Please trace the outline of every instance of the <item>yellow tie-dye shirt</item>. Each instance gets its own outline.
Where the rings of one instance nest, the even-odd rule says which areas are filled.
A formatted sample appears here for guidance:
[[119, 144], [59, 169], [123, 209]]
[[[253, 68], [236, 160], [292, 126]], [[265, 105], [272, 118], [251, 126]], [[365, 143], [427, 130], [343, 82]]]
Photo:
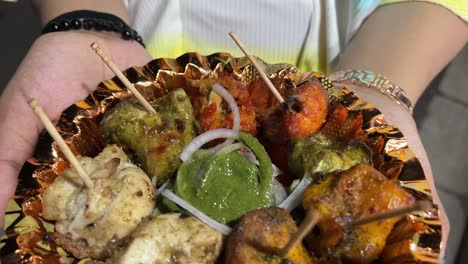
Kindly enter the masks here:
[[[187, 52], [195, 51], [205, 55], [221, 51], [228, 52], [236, 56], [244, 56], [228, 35], [230, 31], [235, 31], [252, 53], [270, 63], [284, 62], [298, 66], [303, 72], [312, 70], [326, 73], [328, 66], [336, 57], [357, 30], [365, 18], [380, 5], [409, 0], [245, 0], [226, 1], [218, 0], [126, 0], [131, 17], [131, 23], [143, 38], [151, 55], [156, 58], [161, 57], [175, 58]], [[425, 0], [446, 7], [466, 21], [468, 16], [468, 0]]]

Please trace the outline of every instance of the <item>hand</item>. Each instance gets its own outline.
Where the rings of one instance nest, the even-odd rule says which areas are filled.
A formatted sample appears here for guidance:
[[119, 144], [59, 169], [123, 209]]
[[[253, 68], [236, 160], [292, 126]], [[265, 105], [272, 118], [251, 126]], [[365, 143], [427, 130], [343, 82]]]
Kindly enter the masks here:
[[27, 103], [31, 98], [35, 98], [39, 103], [52, 121], [57, 121], [63, 111], [72, 104], [83, 99], [96, 88], [100, 81], [112, 78], [113, 74], [89, 46], [93, 42], [97, 42], [110, 59], [121, 69], [126, 69], [132, 66], [146, 65], [152, 58], [145, 49], [137, 42], [124, 40], [115, 36], [82, 31], [50, 33], [42, 36], [35, 41], [28, 53], [7, 86], [0, 99], [0, 182], [0, 226], [4, 227], [4, 214], [10, 197], [14, 194], [17, 183], [17, 177], [23, 164], [31, 155], [39, 134], [43, 130], [43, 126], [30, 108]]
[[[343, 85], [352, 90], [362, 101], [371, 102], [383, 114], [387, 123], [391, 125], [396, 125], [403, 134], [404, 135], [409, 146], [419, 160], [423, 169], [426, 178], [430, 185], [434, 203], [438, 205], [439, 209], [439, 216], [442, 222], [442, 237], [441, 260], [444, 255], [450, 229], [448, 218], [443, 207], [435, 186], [434, 180], [430, 164], [425, 150], [420, 138], [418, 130], [414, 120], [410, 113], [403, 106], [399, 105], [392, 99], [373, 89], [356, 85], [348, 85]], [[334, 84], [338, 86], [340, 84]]]

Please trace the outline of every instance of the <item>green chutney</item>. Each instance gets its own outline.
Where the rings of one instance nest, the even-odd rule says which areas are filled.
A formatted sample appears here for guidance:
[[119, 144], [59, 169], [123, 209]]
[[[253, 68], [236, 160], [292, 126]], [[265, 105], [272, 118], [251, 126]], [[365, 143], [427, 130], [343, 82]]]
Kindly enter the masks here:
[[[262, 145], [253, 137], [247, 134], [241, 133], [239, 140], [247, 146], [253, 151], [259, 162], [259, 167], [247, 159], [241, 154], [236, 151], [234, 151], [213, 157], [211, 153], [204, 150], [197, 151], [193, 156], [191, 162], [184, 162], [179, 168], [176, 182], [177, 192], [179, 196], [204, 213], [215, 220], [224, 224], [232, 222], [247, 213], [256, 209], [273, 205], [273, 201], [270, 194], [273, 178], [273, 173], [271, 160]], [[200, 170], [204, 173], [202, 175], [198, 174]]]

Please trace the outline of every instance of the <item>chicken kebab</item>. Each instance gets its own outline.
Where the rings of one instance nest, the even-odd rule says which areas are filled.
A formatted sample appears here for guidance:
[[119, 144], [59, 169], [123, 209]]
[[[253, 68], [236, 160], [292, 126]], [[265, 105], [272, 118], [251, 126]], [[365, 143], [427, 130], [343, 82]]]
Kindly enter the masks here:
[[[379, 221], [356, 227], [352, 225], [353, 221], [371, 215], [406, 207], [415, 203], [415, 198], [401, 187], [398, 183], [388, 179], [372, 166], [372, 151], [361, 128], [362, 117], [351, 114], [347, 117], [333, 116], [328, 122], [317, 113], [327, 108], [328, 101], [320, 101], [323, 90], [313, 87], [313, 81], [307, 86], [299, 87], [285, 103], [276, 107], [264, 122], [277, 125], [278, 130], [270, 129], [267, 137], [271, 142], [288, 143], [288, 169], [298, 177], [314, 177], [314, 181], [303, 195], [303, 207], [308, 211], [311, 207], [323, 217], [315, 231], [307, 239], [307, 247], [317, 259], [316, 263], [369, 263], [377, 259], [385, 246], [386, 239], [396, 222], [401, 219], [401, 216]], [[269, 234], [274, 231], [268, 227], [262, 230], [262, 224], [276, 226], [266, 221], [257, 221], [261, 212], [257, 210], [257, 214], [251, 213], [244, 216], [230, 237], [227, 249], [228, 260], [235, 259], [234, 263], [279, 263], [278, 254], [281, 248], [272, 249], [267, 247]], [[334, 114], [343, 112], [341, 105], [333, 105], [330, 113]], [[246, 224], [256, 222], [259, 229], [252, 231]], [[291, 263], [301, 263], [305, 260], [297, 259]], [[314, 107], [313, 111], [307, 112], [310, 105]], [[312, 259], [305, 263], [313, 263]]]
[[[165, 232], [169, 221], [174, 228], [178, 217], [168, 216], [169, 220], [163, 221], [164, 217], [158, 217], [155, 222], [151, 217], [155, 209], [155, 184], [157, 178], [164, 180], [177, 169], [179, 154], [186, 141], [190, 141], [194, 133], [193, 115], [190, 101], [183, 90], [176, 90], [158, 99], [152, 104], [158, 111], [154, 114], [148, 114], [137, 104], [132, 101], [124, 101], [107, 113], [102, 124], [103, 136], [108, 138], [109, 145], [95, 158], [85, 157], [78, 158], [93, 183], [90, 188], [85, 185], [74, 169], [68, 169], [53, 182], [42, 194], [42, 214], [45, 219], [55, 221], [55, 231], [52, 235], [53, 240], [77, 259], [90, 258], [97, 261], [112, 258], [115, 263], [128, 263], [128, 254], [120, 240], [126, 237], [125, 246], [134, 245], [130, 241], [142, 236], [142, 232], [154, 232], [166, 224]], [[192, 216], [180, 223], [180, 227], [185, 226], [185, 230], [176, 228], [182, 235], [178, 238], [181, 243], [189, 236], [197, 240], [197, 235], [203, 243], [196, 246], [194, 251], [185, 252], [186, 257], [195, 259], [202, 256], [200, 263], [214, 261], [220, 252], [222, 235]], [[181, 244], [175, 242], [170, 247], [168, 243], [158, 252], [159, 259], [164, 259], [169, 253], [171, 260]], [[219, 248], [211, 256], [203, 255], [200, 247], [204, 242], [209, 249]], [[151, 173], [153, 177], [149, 177], [140, 167]], [[190, 233], [195, 227], [200, 233]], [[123, 150], [131, 154], [129, 159]], [[177, 241], [175, 235], [172, 241]], [[133, 141], [131, 137], [139, 139]], [[139, 165], [132, 163], [131, 159]], [[118, 147], [114, 142], [123, 147]], [[162, 252], [168, 252], [165, 256]]]
[[309, 249], [325, 263], [371, 263], [378, 258], [384, 247], [388, 236], [396, 223], [400, 220], [401, 216], [373, 222], [359, 226], [353, 226], [353, 222], [368, 216], [410, 206], [415, 202], [415, 198], [396, 183], [388, 179], [377, 170], [371, 166], [363, 164], [359, 164], [345, 171], [332, 173], [323, 177], [317, 177], [304, 193], [302, 203], [306, 210], [311, 208], [320, 213], [322, 217], [315, 230], [306, 239], [306, 243]]
[[[179, 170], [177, 184], [177, 193], [191, 203], [203, 209], [206, 213], [222, 223], [226, 223], [237, 219], [244, 214], [257, 208], [272, 206], [279, 204], [280, 200], [274, 202], [272, 184], [273, 178], [272, 165], [267, 154], [256, 139], [246, 134], [239, 134], [239, 141], [244, 144], [239, 148], [247, 148], [254, 153], [259, 162], [258, 166], [253, 163], [233, 149], [217, 156], [205, 165], [207, 158], [200, 154], [202, 162], [197, 165], [197, 160], [182, 164]], [[105, 114], [101, 127], [103, 136], [109, 144], [115, 143], [121, 146], [130, 156], [135, 163], [139, 165], [160, 184], [173, 174], [180, 162], [177, 157], [183, 147], [194, 136], [194, 125], [189, 102], [185, 93], [181, 90], [176, 90], [159, 99], [154, 105], [157, 114], [148, 114], [134, 101], [123, 101]], [[77, 238], [71, 230], [82, 231], [85, 227], [98, 226], [93, 219], [87, 219], [86, 226], [75, 226], [77, 215], [71, 215], [66, 219], [74, 225], [67, 229], [61, 228], [64, 224], [57, 222], [57, 243], [78, 258], [90, 257], [98, 260], [108, 256], [109, 251], [103, 250], [110, 245], [110, 239], [114, 242], [128, 234], [116, 236], [111, 236], [107, 239], [102, 236], [92, 240], [100, 243], [99, 254], [84, 249], [94, 247], [93, 243], [83, 239], [84, 236]], [[62, 210], [50, 210], [61, 206], [51, 202], [58, 196], [63, 195], [60, 191], [65, 191], [62, 181], [67, 181], [66, 173], [64, 177], [60, 177], [44, 195], [44, 212]], [[197, 172], [202, 168], [193, 168], [194, 165], [199, 166], [207, 166], [205, 173], [200, 181], [200, 187], [195, 194], [193, 186], [194, 179], [184, 179], [187, 172]], [[129, 238], [127, 242], [118, 244], [119, 249], [113, 259], [119, 259], [132, 254], [134, 247], [130, 247]], [[89, 207], [84, 198], [70, 196], [76, 211]], [[229, 171], [238, 176], [235, 180], [220, 181], [216, 175], [226, 172], [227, 166]], [[142, 230], [159, 224], [148, 224], [152, 221], [146, 220], [138, 230]], [[136, 231], [130, 236], [132, 241], [139, 241], [140, 234]], [[58, 221], [62, 219], [45, 213], [45, 218]], [[230, 199], [220, 196], [224, 195], [224, 189], [230, 189]], [[180, 243], [174, 243], [172, 252], [178, 248]], [[135, 229], [137, 223], [128, 226], [129, 229]], [[190, 177], [197, 178], [198, 174], [192, 173]], [[106, 203], [101, 203], [101, 209], [106, 208]], [[200, 199], [199, 192], [204, 193], [204, 197]], [[213, 213], [205, 209], [211, 206]], [[238, 187], [236, 194], [232, 187]], [[220, 244], [219, 238], [214, 244]], [[111, 166], [106, 163], [100, 166]], [[254, 187], [257, 181], [259, 187]], [[221, 201], [219, 206], [215, 201]], [[147, 210], [145, 216], [151, 213]], [[204, 203], [209, 205], [203, 208]], [[95, 203], [100, 203], [99, 198]], [[165, 254], [157, 254], [161, 257]]]
[[395, 225], [402, 217], [402, 215], [370, 222], [363, 225], [352, 224], [372, 215], [407, 207], [415, 202], [415, 198], [394, 182], [388, 179], [370, 165], [359, 164], [347, 170], [319, 177], [309, 186], [303, 195], [302, 204], [305, 210], [320, 215], [320, 220], [314, 230], [308, 234], [305, 240], [305, 247], [300, 243], [296, 244], [285, 256], [283, 250], [290, 239], [294, 236], [297, 229], [294, 221], [287, 211], [281, 208], [262, 208], [244, 215], [228, 237], [225, 256], [225, 263], [266, 263], [270, 264], [287, 263], [372, 263], [378, 259], [385, 245], [387, 237]]
[[[267, 246], [273, 233], [279, 234], [280, 228], [265, 220], [259, 221], [257, 216], [251, 213], [244, 216], [229, 238], [227, 248], [227, 256], [226, 260], [235, 259], [234, 263], [283, 263], [317, 263], [370, 263], [378, 258], [384, 247], [387, 237], [395, 224], [400, 220], [401, 216], [374, 222], [361, 226], [353, 227], [353, 221], [373, 215], [413, 205], [415, 199], [395, 182], [388, 179], [371, 166], [371, 155], [369, 147], [362, 141], [354, 139], [346, 141], [332, 140], [326, 131], [303, 138], [297, 138], [289, 143], [289, 167], [297, 175], [312, 175], [314, 179], [301, 197], [304, 210], [312, 209], [323, 217], [313, 232], [306, 237], [306, 246], [313, 258], [302, 257], [298, 259], [293, 257], [281, 257], [281, 245], [275, 248]], [[255, 230], [249, 230], [255, 225]], [[258, 210], [254, 213], [261, 214]], [[282, 244], [276, 241], [276, 245]]]
[[[102, 135], [108, 144], [117, 144], [130, 155], [130, 160], [119, 147], [111, 145], [95, 158], [80, 158], [83, 165], [88, 172], [94, 184], [92, 189], [86, 189], [70, 169], [57, 178], [43, 194], [43, 215], [45, 219], [56, 221], [56, 231], [53, 236], [55, 242], [77, 258], [91, 258], [95, 260], [104, 260], [110, 257], [115, 263], [125, 263], [143, 250], [136, 242], [152, 233], [153, 243], [142, 242], [153, 252], [159, 252], [156, 259], [188, 259], [200, 263], [212, 263], [217, 259], [221, 246], [222, 234], [193, 217], [185, 219], [167, 215], [141, 221], [152, 214], [155, 208], [154, 196], [155, 191], [150, 179], [156, 184], [166, 181], [178, 168], [181, 161], [178, 157], [182, 149], [195, 135], [195, 127], [191, 104], [184, 90], [175, 90], [151, 103], [157, 113], [151, 114], [143, 110], [141, 106], [132, 100], [123, 101], [106, 113], [101, 124]], [[239, 154], [234, 154], [224, 151], [229, 156], [228, 161], [242, 161], [247, 169], [233, 174], [238, 178], [246, 172], [250, 173], [252, 181], [245, 181], [246, 190], [239, 189], [239, 193], [231, 196], [236, 198], [251, 192], [250, 202], [247, 198], [236, 210], [230, 210], [231, 206], [235, 207], [235, 199], [228, 202], [221, 217], [235, 213], [235, 216], [228, 216], [227, 221], [236, 219], [249, 210], [271, 205], [269, 191], [272, 179], [272, 167], [267, 155], [256, 139], [246, 134], [240, 136], [245, 144], [250, 146], [259, 157], [260, 163], [258, 167]], [[174, 244], [157, 242], [161, 234], [160, 228], [170, 223], [173, 228], [180, 221], [179, 238], [171, 233]], [[176, 253], [184, 242], [195, 250], [182, 253]], [[257, 182], [257, 177], [261, 178], [261, 184], [253, 188], [249, 184]], [[196, 253], [217, 249], [210, 254]], [[206, 186], [206, 174], [200, 186]], [[138, 199], [145, 199], [149, 204], [140, 203]], [[130, 163], [131, 158], [142, 170]], [[129, 172], [129, 167], [136, 168], [137, 172]], [[198, 238], [200, 243], [195, 239], [188, 243], [187, 238]], [[206, 244], [206, 251], [200, 248]], [[163, 221], [164, 217], [169, 217], [167, 221]], [[161, 230], [167, 231], [167, 226]], [[259, 196], [258, 191], [264, 193]]]
[[[60, 177], [43, 193], [43, 214], [46, 219], [56, 221], [56, 242], [78, 258], [107, 259], [111, 263], [215, 263], [220, 257], [224, 235], [228, 235], [224, 257], [225, 263], [327, 263], [326, 260], [368, 263], [377, 258], [385, 243], [385, 239], [398, 219], [379, 222], [369, 229], [351, 226], [353, 220], [367, 215], [410, 205], [415, 200], [395, 183], [388, 180], [372, 167], [371, 151], [367, 143], [356, 136], [339, 138], [330, 131], [329, 119], [333, 109], [329, 104], [328, 94], [317, 78], [311, 78], [297, 86], [287, 81], [280, 85], [280, 92], [286, 99], [284, 103], [273, 103], [269, 98], [269, 92], [265, 91], [264, 97], [256, 97], [264, 88], [254, 81], [246, 85], [231, 76], [222, 76], [216, 79], [186, 80], [187, 87], [170, 91], [152, 103], [156, 113], [147, 113], [137, 102], [130, 100], [122, 101], [104, 115], [101, 125], [102, 136], [108, 144], [116, 144], [126, 152], [130, 159], [118, 147], [111, 145], [95, 158], [83, 158], [83, 162], [95, 184], [94, 189], [86, 191], [70, 170]], [[304, 209], [312, 208], [325, 216], [318, 225], [319, 234], [313, 232], [306, 240], [307, 249], [300, 243], [284, 257], [278, 253], [298, 229], [289, 213], [301, 199]], [[155, 215], [155, 185], [162, 189], [157, 192], [176, 204], [175, 208]], [[282, 173], [291, 175], [293, 179], [282, 181], [286, 186], [280, 185], [273, 163], [280, 166]], [[303, 193], [298, 186], [286, 199], [286, 189], [294, 179], [307, 191]], [[376, 237], [371, 236], [381, 228], [385, 230]], [[130, 168], [135, 171], [131, 175], [126, 173]]]
[[96, 158], [80, 157], [79, 161], [89, 175], [94, 184], [93, 189], [88, 189], [74, 170], [68, 169], [51, 184], [44, 192], [42, 196], [43, 202], [42, 214], [45, 219], [56, 221], [53, 237], [56, 243], [79, 259], [86, 258], [91, 258], [99, 260], [104, 260], [109, 257], [109, 250], [111, 243], [128, 235], [141, 221], [145, 217], [153, 213], [155, 205], [155, 190], [148, 177], [140, 168], [133, 164], [122, 150], [115, 145], [109, 145]]
[[288, 212], [281, 208], [264, 208], [253, 211], [247, 214], [242, 217], [229, 236], [226, 246], [225, 259], [225, 264], [242, 264], [246, 263], [257, 264], [284, 264], [288, 263], [301, 264], [310, 264], [319, 263], [316, 259], [312, 258], [308, 252], [300, 242], [289, 251], [286, 256], [282, 257], [281, 252], [288, 242], [297, 231], [296, 223]]

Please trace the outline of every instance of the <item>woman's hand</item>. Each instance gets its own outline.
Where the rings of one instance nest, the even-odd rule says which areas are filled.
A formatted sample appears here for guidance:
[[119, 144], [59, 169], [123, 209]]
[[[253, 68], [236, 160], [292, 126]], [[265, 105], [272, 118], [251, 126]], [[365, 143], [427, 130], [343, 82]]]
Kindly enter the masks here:
[[[422, 2], [403, 2], [403, 3], [384, 5], [380, 7], [368, 17], [338, 59], [338, 64], [334, 67], [334, 71], [349, 70], [368, 70], [384, 76], [404, 89], [409, 98], [414, 104], [430, 82], [465, 45], [468, 39], [468, 28], [466, 22], [444, 7], [432, 3]], [[376, 91], [364, 87], [345, 85], [351, 89], [362, 99], [375, 105], [384, 115], [388, 123], [397, 125], [405, 136], [410, 147], [415, 153], [420, 161], [434, 196], [434, 202], [438, 204], [440, 209], [440, 216], [443, 223], [443, 235], [442, 246], [446, 247], [449, 231], [449, 225], [448, 220], [436, 191], [431, 168], [414, 121], [409, 112], [389, 98]], [[441, 255], [446, 253], [443, 247]]]
[[121, 69], [126, 69], [132, 66], [146, 65], [152, 58], [138, 42], [124, 40], [119, 37], [94, 32], [76, 31], [51, 33], [42, 36], [35, 41], [28, 53], [7, 86], [0, 99], [0, 182], [0, 226], [4, 225], [4, 214], [9, 200], [15, 191], [17, 183], [17, 177], [23, 164], [31, 155], [39, 134], [43, 130], [43, 126], [30, 108], [27, 103], [32, 98], [36, 99], [53, 122], [58, 120], [62, 111], [72, 104], [83, 99], [96, 88], [100, 81], [112, 78], [113, 74], [89, 46], [93, 42], [97, 42], [110, 59]]
[[[425, 177], [429, 183], [432, 193], [434, 203], [439, 207], [439, 214], [442, 224], [442, 242], [441, 257], [444, 256], [450, 229], [449, 221], [436, 189], [431, 167], [424, 147], [421, 140], [415, 121], [409, 111], [401, 105], [397, 104], [394, 100], [373, 88], [347, 84], [343, 86], [352, 90], [362, 101], [371, 102], [382, 113], [386, 121], [390, 125], [396, 125], [405, 137], [409, 147], [414, 153], [420, 162], [424, 172]], [[335, 83], [336, 86], [342, 86], [338, 83]]]

